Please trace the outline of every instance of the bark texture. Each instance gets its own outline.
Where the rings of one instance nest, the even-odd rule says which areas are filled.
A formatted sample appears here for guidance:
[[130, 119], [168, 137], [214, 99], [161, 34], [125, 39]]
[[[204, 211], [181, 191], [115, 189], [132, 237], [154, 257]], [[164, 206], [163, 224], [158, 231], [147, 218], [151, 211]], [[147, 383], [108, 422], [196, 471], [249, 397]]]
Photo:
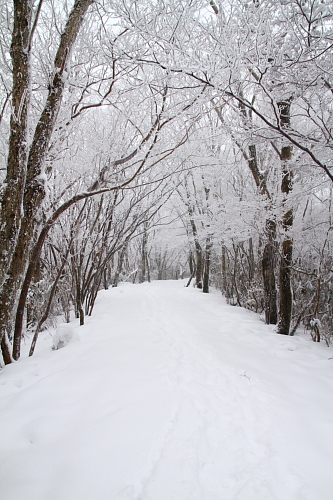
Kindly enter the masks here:
[[266, 223], [266, 236], [268, 240], [264, 248], [262, 259], [262, 268], [264, 288], [265, 312], [265, 320], [266, 324], [276, 324], [278, 320], [277, 301], [277, 294], [275, 274], [275, 267], [276, 225], [275, 221], [267, 220]]
[[209, 293], [209, 282], [210, 272], [211, 254], [212, 244], [210, 238], [207, 238], [205, 252], [204, 268], [203, 279], [203, 293]]
[[33, 31], [31, 26], [32, 2], [28, 0], [14, 2], [14, 22], [11, 52], [13, 68], [13, 110], [11, 118], [11, 124], [7, 173], [7, 185], [2, 202], [0, 245], [0, 273], [2, 277], [0, 299], [0, 341], [7, 332], [11, 336], [18, 296], [30, 258], [30, 252], [40, 229], [42, 204], [46, 194], [45, 190], [44, 167], [52, 133], [54, 129], [62, 98], [65, 84], [64, 73], [66, 71], [71, 51], [76, 39], [86, 12], [94, 0], [76, 0], [70, 14], [59, 44], [54, 63], [53, 76], [44, 108], [36, 127], [29, 151], [27, 147], [27, 135], [30, 95], [30, 67], [29, 62]]
[[32, 9], [31, 2], [27, 0], [14, 0], [14, 21], [10, 53], [12, 62], [13, 85], [12, 92], [12, 111], [10, 121], [10, 131], [7, 170], [3, 193], [1, 201], [0, 223], [0, 288], [4, 284], [14, 253], [23, 215], [22, 210], [28, 153], [27, 145], [28, 117], [30, 98], [30, 40]]
[[[293, 247], [293, 243], [290, 234], [293, 224], [293, 210], [290, 208], [283, 214], [281, 223], [284, 235], [281, 252], [279, 276], [279, 290], [280, 294], [279, 307], [279, 313], [278, 334], [289, 335], [292, 315], [292, 297], [291, 270]], [[290, 162], [292, 155], [292, 146], [284, 146], [281, 151], [282, 171], [282, 176], [281, 191], [284, 196], [284, 202], [287, 202], [288, 196], [292, 190], [293, 178], [293, 173], [290, 167]], [[283, 101], [278, 104], [280, 115], [281, 126], [284, 128], [290, 126], [290, 101]]]

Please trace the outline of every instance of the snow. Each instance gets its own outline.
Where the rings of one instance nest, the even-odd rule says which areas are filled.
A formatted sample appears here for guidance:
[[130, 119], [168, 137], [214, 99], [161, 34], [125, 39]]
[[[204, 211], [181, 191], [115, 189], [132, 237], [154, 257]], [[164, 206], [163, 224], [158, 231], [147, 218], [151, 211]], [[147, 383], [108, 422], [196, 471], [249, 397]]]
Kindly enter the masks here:
[[80, 328], [76, 322], [70, 323], [80, 339], [52, 352], [52, 337], [46, 332], [42, 333], [35, 355], [8, 366], [0, 374], [1, 407], [0, 412], [0, 478], [1, 500], [331, 500], [333, 488], [333, 402], [332, 351], [323, 344], [314, 343], [307, 336], [283, 337], [278, 335], [252, 312], [227, 305], [219, 293], [203, 294], [197, 289], [184, 287], [184, 280], [135, 285], [125, 284], [99, 293], [93, 316]]
[[73, 337], [79, 339], [79, 337], [75, 335], [75, 334], [71, 325], [67, 323], [61, 323], [56, 327], [56, 332], [53, 336], [52, 340], [53, 344], [52, 348], [56, 350], [65, 347], [70, 342], [73, 340]]

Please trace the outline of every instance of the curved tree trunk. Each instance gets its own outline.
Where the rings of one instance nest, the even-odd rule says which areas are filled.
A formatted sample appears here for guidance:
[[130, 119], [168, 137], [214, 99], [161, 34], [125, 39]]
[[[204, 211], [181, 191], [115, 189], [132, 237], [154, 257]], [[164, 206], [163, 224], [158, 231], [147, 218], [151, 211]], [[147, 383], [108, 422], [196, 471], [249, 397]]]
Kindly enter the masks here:
[[[0, 295], [0, 341], [5, 333], [11, 332], [18, 299], [19, 290], [23, 282], [29, 262], [31, 248], [40, 228], [42, 204], [46, 193], [43, 178], [43, 171], [52, 133], [54, 129], [64, 90], [65, 82], [64, 76], [70, 55], [85, 14], [93, 0], [76, 0], [71, 11], [54, 60], [54, 75], [44, 107], [39, 119], [28, 153], [26, 135], [28, 116], [28, 106], [30, 94], [30, 73], [29, 56], [34, 27], [31, 26], [31, 0], [14, 1], [14, 25], [12, 41], [13, 83], [15, 89], [13, 93], [13, 107], [7, 171], [7, 178], [11, 191], [5, 194], [5, 203], [1, 214], [0, 225], [2, 233], [0, 240], [10, 247], [8, 255], [1, 252], [1, 266], [5, 272], [1, 273], [3, 284]], [[17, 123], [22, 124], [17, 132]], [[21, 95], [19, 104], [15, 100]], [[9, 195], [12, 200], [9, 205]], [[14, 108], [18, 105], [19, 109]]]

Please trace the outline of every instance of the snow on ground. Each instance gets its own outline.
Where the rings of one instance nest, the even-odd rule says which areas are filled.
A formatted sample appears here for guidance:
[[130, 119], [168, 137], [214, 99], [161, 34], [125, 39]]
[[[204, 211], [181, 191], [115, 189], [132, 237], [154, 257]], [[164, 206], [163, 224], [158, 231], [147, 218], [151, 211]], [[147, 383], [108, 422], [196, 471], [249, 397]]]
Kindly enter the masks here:
[[263, 324], [254, 313], [227, 305], [219, 294], [203, 294], [179, 281], [136, 285], [127, 285], [100, 292], [93, 315], [82, 328], [72, 323], [81, 338], [54, 352], [50, 334], [42, 333], [36, 355], [6, 367], [0, 374], [0, 480], [2, 500], [331, 500], [333, 496], [333, 367], [332, 350], [305, 337], [281, 337], [273, 332], [273, 328]]

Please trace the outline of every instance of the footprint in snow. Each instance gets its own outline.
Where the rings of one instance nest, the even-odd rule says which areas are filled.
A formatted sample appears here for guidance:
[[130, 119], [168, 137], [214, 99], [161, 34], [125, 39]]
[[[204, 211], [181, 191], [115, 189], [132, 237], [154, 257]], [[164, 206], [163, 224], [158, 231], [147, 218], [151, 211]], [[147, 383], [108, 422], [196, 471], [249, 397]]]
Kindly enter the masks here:
[[129, 485], [123, 488], [117, 493], [116, 500], [139, 500], [139, 497], [137, 489], [133, 485]]
[[21, 378], [18, 378], [14, 379], [14, 385], [19, 388], [21, 388], [22, 384], [22, 380]]

